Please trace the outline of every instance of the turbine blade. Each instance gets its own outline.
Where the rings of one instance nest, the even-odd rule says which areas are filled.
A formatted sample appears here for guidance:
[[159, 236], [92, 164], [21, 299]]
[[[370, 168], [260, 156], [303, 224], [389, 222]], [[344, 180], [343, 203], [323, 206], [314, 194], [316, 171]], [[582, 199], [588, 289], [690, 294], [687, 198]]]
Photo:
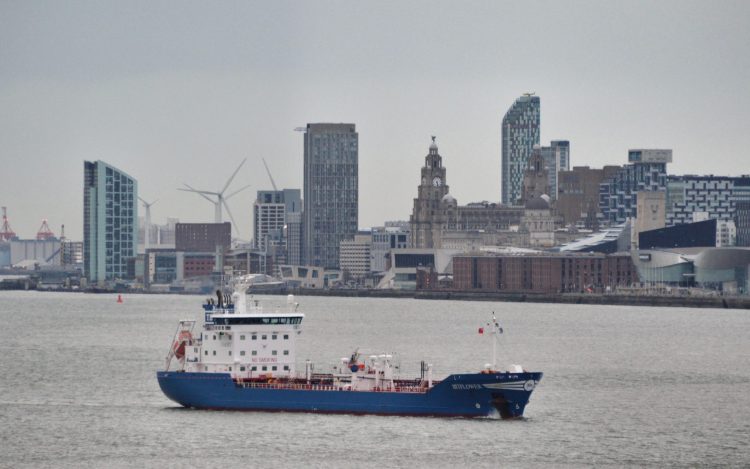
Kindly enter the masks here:
[[178, 188], [177, 190], [196, 193], [207, 200], [212, 203], [215, 203], [215, 201], [205, 195], [203, 191], [199, 191], [191, 188], [190, 189], [186, 189]]
[[240, 164], [226, 183], [224, 187], [224, 188], [218, 193], [223, 194], [231, 183], [232, 181], [246, 161], [246, 157]]
[[225, 200], [226, 200], [251, 186], [249, 184], [235, 191], [229, 195], [222, 198]]
[[228, 214], [236, 231], [239, 233], [239, 229], [237, 224], [229, 207], [225, 199], [222, 199], [222, 203]]

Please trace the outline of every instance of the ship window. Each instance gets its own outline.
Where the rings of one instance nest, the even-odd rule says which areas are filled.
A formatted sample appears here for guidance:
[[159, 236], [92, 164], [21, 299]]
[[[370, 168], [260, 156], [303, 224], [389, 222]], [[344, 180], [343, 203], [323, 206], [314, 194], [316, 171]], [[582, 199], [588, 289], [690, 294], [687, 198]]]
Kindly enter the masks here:
[[243, 350], [244, 351], [240, 351], [240, 355], [243, 356], [245, 355], [245, 351]]
[[266, 340], [267, 339], [267, 335], [262, 335], [261, 338], [262, 340]]
[[277, 366], [272, 366], [272, 371], [276, 371], [277, 370]]
[[273, 350], [272, 353], [272, 355], [276, 356], [277, 355], [277, 351], [275, 350]]
[[283, 369], [287, 371], [289, 370], [289, 366], [288, 365], [284, 365], [284, 368]]
[[251, 371], [257, 371], [257, 366], [252, 366]]
[[253, 356], [257, 355], [257, 350], [253, 350], [252, 353]]
[[284, 340], [288, 340], [289, 338], [288, 334], [284, 334], [283, 337]]
[[240, 340], [245, 340], [245, 335], [240, 335]]
[[289, 355], [289, 350], [284, 350], [283, 353], [285, 355]]
[[257, 340], [257, 335], [252, 335], [251, 338], [251, 340]]
[[267, 371], [267, 366], [262, 366], [262, 371]]
[[272, 335], [272, 340], [276, 340], [277, 339], [277, 335], [275, 334]]

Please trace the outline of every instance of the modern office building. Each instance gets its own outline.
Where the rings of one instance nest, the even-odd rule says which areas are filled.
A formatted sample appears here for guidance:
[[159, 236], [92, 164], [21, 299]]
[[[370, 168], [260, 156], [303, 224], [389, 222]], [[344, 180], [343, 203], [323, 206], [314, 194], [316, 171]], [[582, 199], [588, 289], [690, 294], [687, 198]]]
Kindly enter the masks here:
[[403, 221], [397, 221], [395, 222], [386, 222], [384, 226], [372, 228], [372, 234], [371, 257], [370, 268], [373, 273], [378, 273], [386, 271], [387, 256], [392, 249], [399, 249], [408, 248], [410, 235], [409, 222]]
[[303, 258], [302, 244], [303, 242], [303, 236], [302, 211], [298, 212], [287, 213], [286, 235], [285, 233], [287, 253], [287, 260], [290, 265], [301, 265]]
[[550, 146], [542, 146], [541, 151], [548, 173], [548, 182], [550, 189], [549, 195], [552, 199], [556, 199], [559, 188], [558, 185], [558, 175], [560, 171], [568, 171], [570, 168], [570, 142], [566, 140], [552, 140]]
[[707, 218], [727, 221], [734, 220], [736, 207], [739, 202], [750, 202], [750, 176], [739, 177], [682, 175], [684, 176], [669, 176], [667, 182], [667, 227], [692, 222], [694, 213], [701, 212], [707, 212]]
[[534, 144], [540, 144], [540, 97], [526, 94], [517, 99], [506, 113], [502, 121], [501, 142], [502, 149], [501, 172], [501, 200], [502, 204], [515, 205], [522, 195], [523, 179]]
[[738, 201], [735, 206], [736, 246], [750, 247], [750, 201]]
[[127, 277], [127, 259], [135, 257], [138, 239], [138, 189], [136, 180], [120, 170], [102, 161], [84, 161], [84, 273], [90, 284], [100, 284]]
[[371, 244], [372, 246], [372, 234], [366, 232], [355, 235], [353, 239], [340, 241], [340, 267], [344, 280], [348, 276], [353, 280], [360, 279], [370, 274]]
[[307, 125], [304, 137], [304, 174], [303, 247], [305, 264], [333, 269], [339, 269], [339, 244], [342, 240], [353, 238], [358, 229], [358, 135], [354, 124], [339, 124], [317, 123]]
[[256, 249], [266, 250], [269, 238], [279, 240], [282, 245], [286, 244], [284, 232], [290, 213], [298, 213], [302, 211], [301, 193], [300, 189], [284, 189], [282, 190], [270, 190], [258, 191], [256, 200], [253, 205], [254, 227], [254, 245]]
[[612, 177], [600, 184], [600, 198], [599, 203], [604, 223], [612, 225], [623, 223], [629, 218], [637, 217], [637, 192], [642, 191], [667, 191], [667, 184], [666, 165], [672, 161], [672, 150], [650, 149], [634, 149], [629, 151], [629, 164], [626, 165]]

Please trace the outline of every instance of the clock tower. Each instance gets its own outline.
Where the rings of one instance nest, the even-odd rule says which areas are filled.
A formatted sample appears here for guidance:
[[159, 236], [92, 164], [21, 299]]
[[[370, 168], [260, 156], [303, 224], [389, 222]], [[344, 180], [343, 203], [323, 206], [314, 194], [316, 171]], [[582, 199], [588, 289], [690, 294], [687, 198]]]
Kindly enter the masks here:
[[411, 232], [411, 243], [413, 248], [433, 248], [440, 247], [441, 232], [447, 220], [443, 204], [443, 200], [449, 190], [446, 180], [446, 170], [442, 164], [442, 158], [438, 152], [438, 148], [435, 142], [436, 137], [433, 136], [428, 155], [425, 158], [425, 164], [421, 169], [421, 181], [418, 187], [418, 196], [414, 200], [413, 212], [410, 218]]

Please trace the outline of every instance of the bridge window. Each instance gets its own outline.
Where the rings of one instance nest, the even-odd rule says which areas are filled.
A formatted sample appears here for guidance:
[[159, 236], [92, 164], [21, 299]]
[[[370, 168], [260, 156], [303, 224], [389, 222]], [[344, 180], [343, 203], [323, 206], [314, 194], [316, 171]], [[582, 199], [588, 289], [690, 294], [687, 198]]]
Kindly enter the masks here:
[[262, 366], [262, 371], [267, 371], [267, 366]]
[[242, 366], [240, 367], [240, 371], [245, 371], [246, 369], [246, 367]]
[[240, 340], [244, 340], [246, 339], [245, 335], [240, 335]]
[[288, 340], [289, 338], [288, 334], [284, 334], [283, 337], [284, 340]]
[[257, 366], [252, 366], [251, 371], [257, 371]]
[[267, 339], [267, 335], [262, 335], [261, 338], [262, 340], [266, 340]]
[[251, 340], [257, 340], [257, 335], [252, 335], [251, 338]]
[[276, 371], [277, 370], [277, 366], [272, 366], [272, 371]]
[[216, 350], [214, 350], [212, 354], [214, 357], [216, 354]]
[[284, 350], [283, 353], [285, 355], [289, 355], [289, 350]]
[[252, 350], [252, 354], [253, 356], [257, 355], [257, 350]]
[[240, 355], [243, 356], [245, 356], [246, 353], [243, 349], [241, 352], [240, 350]]
[[272, 353], [273, 356], [276, 356], [277, 355], [277, 351], [275, 350], [273, 350]]
[[276, 340], [277, 339], [277, 335], [275, 334], [272, 335], [272, 340]]
[[284, 365], [283, 369], [286, 371], [289, 371], [289, 367], [288, 365]]

